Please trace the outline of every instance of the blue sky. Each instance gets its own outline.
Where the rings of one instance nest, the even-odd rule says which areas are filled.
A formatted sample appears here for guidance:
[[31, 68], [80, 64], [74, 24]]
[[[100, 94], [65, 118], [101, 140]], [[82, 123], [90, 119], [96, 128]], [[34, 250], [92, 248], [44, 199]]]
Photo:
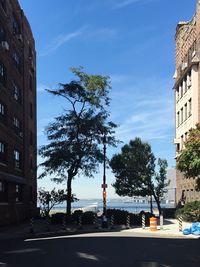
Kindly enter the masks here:
[[[174, 133], [174, 116], [173, 81], [172, 77], [175, 69], [175, 45], [174, 41], [175, 29], [178, 21], [191, 19], [195, 12], [196, 0], [66, 0], [44, 0], [40, 1], [30, 0], [19, 0], [20, 4], [29, 20], [35, 37], [37, 54], [37, 83], [38, 97], [37, 101], [38, 129], [38, 146], [46, 142], [43, 132], [44, 127], [57, 115], [61, 113], [65, 103], [45, 92], [43, 88], [54, 88], [58, 83], [70, 81], [73, 77], [69, 70], [70, 67], [84, 66], [86, 72], [111, 76], [112, 90], [110, 94], [111, 100], [111, 119], [121, 126], [117, 130], [117, 137], [126, 143], [131, 139], [138, 136], [151, 144], [156, 157], [166, 158], [170, 167], [175, 165], [174, 159], [175, 151], [173, 143]], [[73, 192], [80, 198], [101, 198], [101, 191], [102, 175], [101, 170], [99, 174], [95, 175], [95, 179], [90, 179], [83, 177], [78, 177], [73, 182]], [[116, 197], [111, 184], [115, 179], [109, 169], [107, 175], [109, 198]], [[59, 188], [63, 186], [52, 184], [48, 178], [38, 182], [38, 185], [49, 189], [55, 186]], [[109, 151], [109, 155], [118, 152], [120, 148]]]

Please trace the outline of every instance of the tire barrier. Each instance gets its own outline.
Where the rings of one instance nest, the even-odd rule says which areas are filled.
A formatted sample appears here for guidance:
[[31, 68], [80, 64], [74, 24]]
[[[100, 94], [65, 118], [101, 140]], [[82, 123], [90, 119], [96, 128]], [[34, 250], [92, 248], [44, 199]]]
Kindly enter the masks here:
[[183, 220], [182, 216], [179, 216], [178, 218], [179, 228], [179, 232], [182, 232], [183, 228]]
[[145, 229], [145, 214], [142, 214], [142, 229]]
[[129, 229], [130, 229], [130, 215], [127, 215], [126, 222], [126, 228]]
[[62, 226], [63, 230], [66, 230], [66, 216], [63, 216], [63, 221]]
[[98, 219], [97, 215], [95, 215], [93, 221], [94, 229], [98, 229]]
[[163, 230], [163, 214], [161, 214], [160, 217], [160, 230]]
[[150, 220], [150, 231], [157, 231], [157, 218], [153, 217], [151, 217]]
[[82, 216], [80, 215], [78, 219], [78, 223], [79, 229], [82, 229]]
[[50, 217], [48, 215], [46, 218], [46, 230], [49, 231], [50, 231]]
[[114, 215], [111, 215], [110, 222], [110, 228], [113, 229], [114, 227]]

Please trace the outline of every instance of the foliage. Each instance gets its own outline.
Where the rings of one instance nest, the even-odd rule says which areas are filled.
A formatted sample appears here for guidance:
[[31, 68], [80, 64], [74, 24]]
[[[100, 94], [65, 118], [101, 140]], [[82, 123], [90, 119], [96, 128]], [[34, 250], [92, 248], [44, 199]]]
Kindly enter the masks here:
[[163, 216], [165, 219], [169, 218], [167, 219], [171, 218], [175, 218], [176, 209], [174, 208], [164, 208], [162, 209], [163, 215]]
[[116, 180], [113, 186], [117, 194], [121, 196], [142, 196], [153, 195], [158, 206], [159, 212], [161, 212], [160, 201], [167, 190], [166, 189], [169, 183], [166, 182], [167, 177], [166, 176], [167, 160], [158, 159], [159, 172], [157, 174], [155, 171], [155, 157], [151, 150], [151, 146], [146, 142], [142, 142], [140, 138], [135, 138], [135, 140], [132, 140], [121, 148], [121, 153], [114, 155], [110, 162], [110, 165], [115, 176]]
[[94, 220], [94, 219], [96, 215], [94, 212], [90, 211], [87, 211], [83, 213], [82, 220], [82, 224], [86, 224], [84, 225], [89, 224], [93, 224]]
[[110, 77], [98, 75], [89, 75], [83, 72], [81, 68], [71, 68], [72, 72], [78, 78], [66, 84], [60, 84], [60, 88], [53, 90], [47, 90], [52, 94], [64, 98], [66, 101], [66, 108], [63, 113], [63, 114], [55, 118], [53, 122], [48, 125], [45, 130], [49, 143], [40, 148], [39, 153], [46, 160], [40, 165], [44, 170], [40, 177], [41, 178], [48, 175], [56, 175], [53, 179], [56, 182], [60, 183], [67, 182], [67, 214], [71, 214], [71, 199], [72, 189], [71, 187], [72, 181], [76, 176], [82, 174], [92, 178], [99, 165], [103, 160], [103, 154], [100, 148], [100, 144], [102, 144], [102, 135], [106, 135], [108, 145], [115, 145], [116, 141], [113, 135], [116, 125], [112, 122], [108, 122], [109, 112], [107, 112], [106, 107], [108, 107], [109, 103], [108, 93], [111, 88], [109, 78]]
[[185, 204], [183, 208], [177, 210], [176, 214], [176, 218], [177, 217], [181, 215], [182, 215], [184, 221], [193, 222], [199, 222], [200, 220], [200, 201], [195, 201], [193, 202], [189, 202]]
[[130, 224], [133, 225], [140, 225], [141, 227], [142, 221], [142, 214], [145, 214], [145, 224], [148, 225], [149, 225], [149, 219], [154, 216], [154, 215], [148, 212], [145, 212], [143, 211], [138, 214], [129, 213], [128, 211], [116, 209], [108, 209], [107, 212], [107, 216], [110, 220], [112, 215], [113, 217], [114, 215], [114, 224], [117, 225], [126, 225], [127, 220], [127, 216], [130, 216]]
[[200, 124], [197, 124], [195, 129], [193, 129], [189, 132], [189, 136], [186, 142], [185, 143], [185, 149], [183, 150], [178, 158], [178, 163], [177, 168], [182, 172], [183, 172], [186, 178], [196, 178], [196, 190], [200, 192]]
[[[67, 196], [67, 194], [65, 190], [57, 190], [56, 192], [55, 187], [54, 189], [50, 191], [46, 191], [42, 189], [38, 191], [38, 201], [40, 204], [40, 206], [42, 213], [43, 216], [49, 216], [49, 214], [53, 207], [55, 207], [55, 205], [57, 205], [65, 201]], [[77, 201], [77, 200], [73, 194], [71, 200], [72, 202]]]

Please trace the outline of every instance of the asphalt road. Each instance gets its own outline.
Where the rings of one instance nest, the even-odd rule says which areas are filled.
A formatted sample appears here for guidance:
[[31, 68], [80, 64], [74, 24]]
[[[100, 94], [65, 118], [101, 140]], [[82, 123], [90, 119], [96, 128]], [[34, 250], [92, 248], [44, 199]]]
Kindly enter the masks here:
[[0, 241], [0, 267], [75, 267], [95, 266], [113, 267], [188, 267], [200, 267], [200, 239], [176, 239], [164, 238], [166, 239], [136, 236], [132, 236], [128, 233], [105, 233], [101, 234], [88, 234], [76, 236], [72, 236], [38, 240], [20, 240]]

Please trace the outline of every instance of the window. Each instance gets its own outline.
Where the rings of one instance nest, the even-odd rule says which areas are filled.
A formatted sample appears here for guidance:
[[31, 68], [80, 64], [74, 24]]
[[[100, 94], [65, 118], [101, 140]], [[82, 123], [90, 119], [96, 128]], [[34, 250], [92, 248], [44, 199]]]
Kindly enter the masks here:
[[33, 118], [33, 107], [32, 103], [29, 103], [29, 112], [30, 118]]
[[187, 85], [188, 89], [191, 87], [192, 83], [191, 70], [190, 70], [188, 74], [187, 81]]
[[29, 76], [29, 88], [32, 92], [33, 84], [33, 79], [31, 73]]
[[179, 128], [180, 122], [180, 112], [177, 112], [177, 125]]
[[21, 127], [19, 119], [15, 117], [14, 116], [13, 122], [14, 126], [19, 129], [21, 128], [20, 125]]
[[13, 52], [12, 57], [14, 62], [17, 69], [20, 70], [21, 62], [19, 55], [15, 52]]
[[180, 101], [179, 100], [180, 95], [179, 94], [179, 88], [177, 88], [176, 91], [176, 102]]
[[0, 162], [6, 163], [4, 162], [6, 162], [6, 144], [4, 142], [0, 141]]
[[4, 106], [1, 102], [0, 105], [0, 114], [1, 116], [5, 116], [5, 104]]
[[5, 32], [2, 26], [0, 24], [0, 42], [4, 41], [5, 39]]
[[192, 99], [189, 100], [189, 105], [188, 116], [189, 118], [192, 114]]
[[187, 75], [184, 79], [184, 93], [188, 92], [187, 91]]
[[18, 150], [14, 150], [14, 156], [15, 166], [16, 168], [20, 168], [21, 166], [21, 155], [19, 151]]
[[31, 46], [29, 46], [29, 60], [32, 60], [33, 56], [33, 54]]
[[5, 66], [1, 63], [0, 64], [0, 83], [2, 83], [5, 87], [6, 83], [6, 70]]
[[183, 135], [181, 137], [181, 150], [182, 150], [184, 146], [184, 142]]
[[185, 105], [185, 120], [187, 120], [188, 113], [187, 108], [187, 102]]
[[8, 198], [7, 193], [8, 189], [7, 191], [7, 183], [6, 183], [2, 181], [0, 181], [0, 203], [5, 202], [7, 202]]
[[177, 152], [181, 151], [180, 150], [180, 144], [178, 143], [176, 147]]
[[15, 133], [21, 137], [22, 137], [22, 131], [21, 133], [22, 128], [22, 124], [20, 120], [16, 117], [14, 117], [13, 120], [13, 124]]
[[0, 5], [6, 14], [7, 9], [6, 4], [6, 0], [0, 0]]
[[20, 25], [16, 18], [14, 16], [13, 18], [13, 32], [16, 36], [17, 35], [21, 33]]
[[14, 83], [13, 88], [13, 95], [14, 99], [18, 102], [21, 102], [21, 89], [20, 91], [19, 87], [17, 87]]
[[181, 84], [180, 87], [180, 98], [184, 97], [183, 96], [183, 84]]
[[183, 107], [181, 110], [181, 125], [183, 122]]
[[16, 202], [21, 202], [22, 200], [22, 186], [20, 185], [16, 185]]
[[185, 134], [185, 141], [187, 141], [188, 135], [187, 131]]
[[31, 130], [30, 133], [30, 145], [33, 145], [33, 134]]

